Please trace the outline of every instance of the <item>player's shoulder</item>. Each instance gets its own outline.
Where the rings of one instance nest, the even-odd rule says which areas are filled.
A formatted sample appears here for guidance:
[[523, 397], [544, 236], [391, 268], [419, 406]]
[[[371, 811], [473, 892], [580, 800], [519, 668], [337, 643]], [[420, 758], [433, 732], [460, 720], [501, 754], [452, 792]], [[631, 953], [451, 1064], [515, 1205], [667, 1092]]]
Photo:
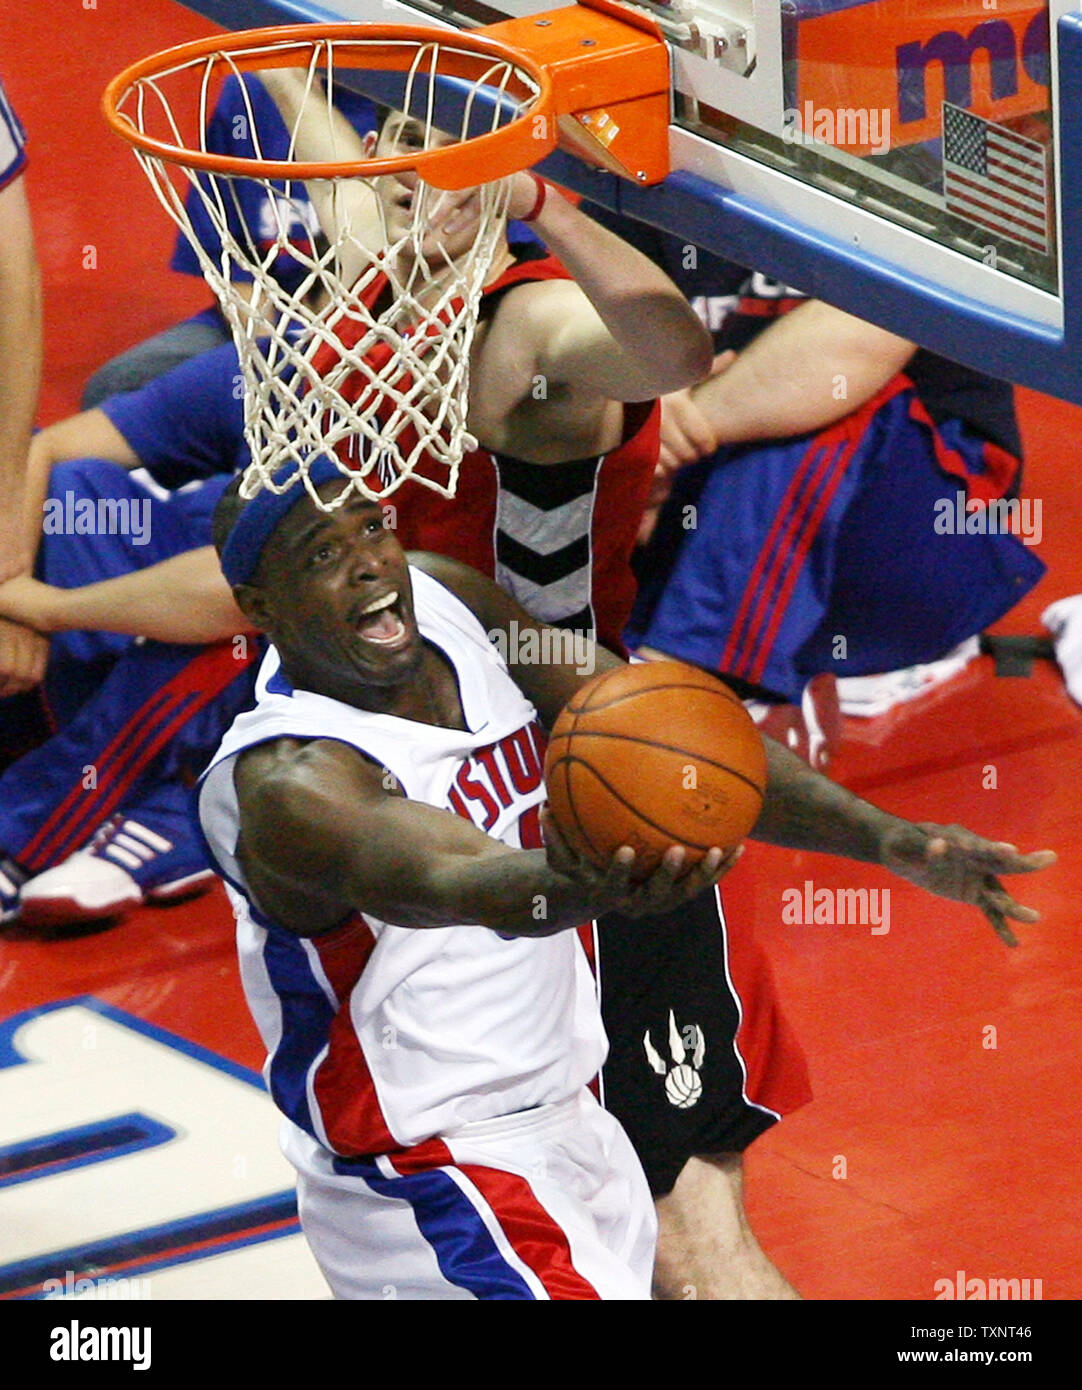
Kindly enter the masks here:
[[411, 570], [417, 571], [436, 581], [462, 602], [474, 616], [483, 621], [504, 593], [493, 581], [476, 569], [464, 563], [433, 552], [411, 551], [406, 554]]
[[238, 781], [259, 789], [265, 784], [293, 780], [302, 781], [315, 774], [329, 762], [340, 762], [343, 754], [355, 751], [332, 739], [316, 739], [299, 736], [279, 736], [264, 740], [243, 749], [237, 755], [235, 775]]
[[324, 801], [334, 785], [348, 784], [352, 791], [382, 793], [381, 769], [359, 749], [337, 739], [279, 736], [242, 749], [237, 755], [233, 774], [240, 808], [270, 814], [272, 819], [289, 820], [293, 812], [313, 801]]

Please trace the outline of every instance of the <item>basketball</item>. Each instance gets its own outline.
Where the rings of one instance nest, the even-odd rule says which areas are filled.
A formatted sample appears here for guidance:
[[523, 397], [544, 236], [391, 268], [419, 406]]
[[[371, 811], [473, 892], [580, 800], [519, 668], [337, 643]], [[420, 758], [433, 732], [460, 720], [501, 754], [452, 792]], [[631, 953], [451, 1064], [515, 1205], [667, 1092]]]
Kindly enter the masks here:
[[651, 661], [604, 673], [579, 690], [556, 720], [546, 754], [545, 773], [551, 815], [572, 850], [602, 868], [622, 844], [636, 849], [638, 871], [651, 872], [671, 845], [685, 845], [691, 864], [701, 859], [713, 845], [729, 849], [746, 837], [760, 816], [767, 774], [765, 749], [754, 723], [735, 694], [708, 673], [675, 661]]

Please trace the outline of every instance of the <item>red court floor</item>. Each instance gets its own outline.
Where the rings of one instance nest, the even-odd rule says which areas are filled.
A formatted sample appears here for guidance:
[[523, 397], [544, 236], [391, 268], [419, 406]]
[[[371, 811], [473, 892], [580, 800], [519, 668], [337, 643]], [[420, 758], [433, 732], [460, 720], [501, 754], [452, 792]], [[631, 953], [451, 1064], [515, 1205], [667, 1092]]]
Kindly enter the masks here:
[[[849, 721], [835, 773], [845, 784], [905, 817], [961, 823], [1024, 848], [1056, 848], [1060, 864], [1016, 888], [1044, 917], [1009, 952], [974, 911], [928, 897], [878, 870], [752, 845], [732, 879], [729, 900], [737, 920], [752, 918], [773, 959], [787, 1009], [809, 1054], [817, 1100], [752, 1147], [747, 1202], [764, 1245], [807, 1298], [932, 1300], [942, 1279], [1036, 1279], [1046, 1300], [1082, 1296], [1082, 1181], [1076, 1160], [1081, 1071], [1077, 1043], [1082, 986], [1075, 886], [1082, 886], [1076, 851], [1082, 822], [1075, 758], [1082, 760], [1082, 718], [1053, 667], [1039, 662], [1031, 678], [997, 678], [985, 657], [944, 688], [877, 721]], [[144, 911], [110, 932], [48, 945], [9, 933], [0, 944], [0, 1157], [0, 1296], [16, 1296], [86, 1268], [151, 1281], [158, 1297], [324, 1297], [292, 1220], [289, 1174], [274, 1152], [274, 1121], [251, 1077], [263, 1059], [238, 986], [226, 899], [218, 892], [187, 907]], [[210, 28], [171, 0], [89, 9], [59, 0], [7, 8], [2, 70], [9, 94], [31, 134], [30, 190], [46, 284], [46, 365], [41, 424], [75, 410], [85, 376], [109, 356], [206, 302], [201, 285], [165, 271], [172, 234], [129, 150], [106, 132], [96, 108], [101, 88], [125, 62]], [[1082, 506], [1076, 482], [1082, 411], [1024, 391], [1020, 402], [1029, 455], [1027, 493], [1043, 500], [1045, 580], [1003, 628], [1034, 633], [1044, 604], [1082, 589]], [[782, 892], [809, 879], [818, 887], [891, 887], [890, 932], [875, 936], [868, 927], [783, 925]]]

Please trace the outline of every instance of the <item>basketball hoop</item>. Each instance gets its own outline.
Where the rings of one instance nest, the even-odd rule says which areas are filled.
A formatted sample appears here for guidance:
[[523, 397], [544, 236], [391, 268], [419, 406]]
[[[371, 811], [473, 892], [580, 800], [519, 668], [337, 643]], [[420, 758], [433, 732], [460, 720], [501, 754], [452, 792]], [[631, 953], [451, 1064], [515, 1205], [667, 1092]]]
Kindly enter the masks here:
[[[568, 75], [499, 35], [526, 20], [463, 33], [416, 26], [296, 25], [233, 33], [178, 46], [129, 67], [107, 87], [103, 105], [110, 127], [131, 144], [158, 198], [190, 242], [231, 330], [244, 379], [245, 436], [252, 456], [241, 487], [247, 497], [263, 486], [279, 493], [301, 480], [321, 507], [307, 470], [318, 457], [332, 458], [349, 483], [330, 505], [341, 505], [353, 489], [374, 501], [387, 497], [409, 478], [448, 497], [454, 495], [460, 461], [477, 443], [467, 429], [469, 362], [483, 288], [503, 239], [512, 175], [551, 153], [560, 138], [560, 118], [575, 106]], [[374, 156], [341, 113], [341, 100], [359, 92], [392, 109], [391, 129], [409, 128], [414, 148]], [[253, 158], [209, 149], [208, 128], [223, 82], [238, 80]], [[243, 79], [256, 73], [274, 90], [289, 138], [284, 158], [265, 157], [274, 140]], [[630, 34], [636, 51], [661, 41], [609, 18], [610, 0], [590, 0], [606, 12], [593, 19]], [[244, 180], [260, 187], [263, 226], [249, 226], [242, 212]], [[447, 210], [469, 189], [467, 226], [450, 235]], [[668, 102], [667, 51], [662, 72], [650, 75], [651, 96]], [[219, 246], [210, 252], [193, 224], [193, 215], [211, 225]], [[288, 288], [276, 272], [284, 256], [297, 268]], [[590, 131], [591, 108], [579, 131]]]

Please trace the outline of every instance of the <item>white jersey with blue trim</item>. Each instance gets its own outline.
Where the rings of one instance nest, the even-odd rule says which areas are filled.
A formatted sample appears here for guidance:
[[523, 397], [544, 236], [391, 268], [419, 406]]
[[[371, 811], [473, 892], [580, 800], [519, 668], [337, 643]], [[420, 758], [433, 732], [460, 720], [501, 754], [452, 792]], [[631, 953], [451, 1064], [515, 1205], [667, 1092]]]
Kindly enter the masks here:
[[600, 1069], [607, 1047], [589, 966], [573, 930], [541, 938], [509, 938], [475, 925], [422, 929], [402, 928], [359, 911], [330, 932], [302, 939], [273, 922], [273, 903], [255, 903], [236, 857], [239, 817], [232, 764], [242, 750], [278, 737], [335, 739], [358, 749], [389, 771], [406, 797], [461, 815], [508, 846], [538, 847], [537, 813], [546, 796], [542, 778], [543, 742], [534, 711], [471, 611], [435, 579], [411, 568], [415, 612], [421, 635], [447, 655], [457, 675], [467, 730], [446, 729], [356, 708], [289, 685], [272, 647], [259, 676], [256, 707], [236, 719], [203, 779], [198, 807], [204, 834], [234, 903], [243, 986], [269, 1055], [264, 1072], [270, 1091], [285, 1116], [333, 1154], [357, 1155], [391, 1152], [479, 1121], [563, 1100], [590, 1082]]

